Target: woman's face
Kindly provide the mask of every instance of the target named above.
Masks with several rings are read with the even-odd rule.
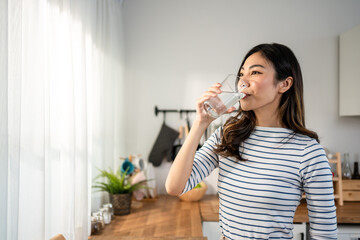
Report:
[[[246,88],[240,91],[246,94],[247,96],[240,100],[241,109],[245,111],[253,110],[255,113],[260,110],[265,110],[268,108],[273,110],[278,108],[281,96],[279,92],[279,83],[275,84],[276,80],[275,77],[276,73],[274,68],[272,64],[265,58],[264,58],[260,52],[256,52],[248,57],[245,62],[241,69],[240,74],[240,78],[245,82]],[[240,80],[238,87],[240,89],[241,82]]]

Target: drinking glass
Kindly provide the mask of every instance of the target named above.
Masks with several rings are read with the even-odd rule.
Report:
[[[229,74],[221,83],[221,88],[220,86],[221,93],[214,97],[212,97],[208,100],[204,102],[204,107],[208,114],[213,118],[217,118],[226,112],[230,108],[236,104],[241,99],[247,95],[239,91],[243,90],[242,89],[246,88],[246,84],[235,74]],[[239,84],[240,89],[237,88]]]

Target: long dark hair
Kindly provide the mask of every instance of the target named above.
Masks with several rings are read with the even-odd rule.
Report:
[[[289,77],[293,77],[293,84],[286,92],[282,94],[279,107],[279,114],[285,127],[294,131],[294,133],[299,133],[315,139],[319,142],[318,134],[305,128],[305,115],[303,97],[303,80],[300,66],[294,53],[287,47],[281,44],[273,43],[271,44],[261,44],[251,49],[244,58],[238,72],[238,76],[240,76],[240,71],[248,57],[257,52],[261,53],[264,58],[271,62],[276,72],[275,77],[276,81],[280,82]],[[214,151],[223,157],[234,157],[240,160],[246,160],[240,155],[239,148],[241,145],[251,134],[254,131],[256,123],[256,118],[255,114],[252,110],[248,111],[243,111],[239,106],[239,113],[235,116],[228,119],[224,125],[222,131],[221,142]]]

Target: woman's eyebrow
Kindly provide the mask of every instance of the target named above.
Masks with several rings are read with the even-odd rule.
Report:
[[[249,67],[249,69],[251,69],[255,67],[260,67],[265,69],[266,68],[262,65],[260,64],[256,64]],[[241,67],[242,70],[244,70],[244,67]]]

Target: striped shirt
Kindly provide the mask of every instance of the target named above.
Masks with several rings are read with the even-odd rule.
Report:
[[[316,140],[304,135],[298,134],[289,129],[265,127],[257,127],[239,149],[242,156],[248,161],[239,161],[232,157],[222,157],[212,151],[221,140],[220,135],[221,128],[218,128],[196,153],[191,174],[182,193],[189,191],[212,172],[215,168],[219,167],[218,185],[219,199],[219,219],[222,232],[227,239],[292,239],[293,220],[295,212],[305,191],[310,225],[311,239],[337,239],[337,230],[336,209],[334,202],[332,176],[327,158],[323,149]]]

